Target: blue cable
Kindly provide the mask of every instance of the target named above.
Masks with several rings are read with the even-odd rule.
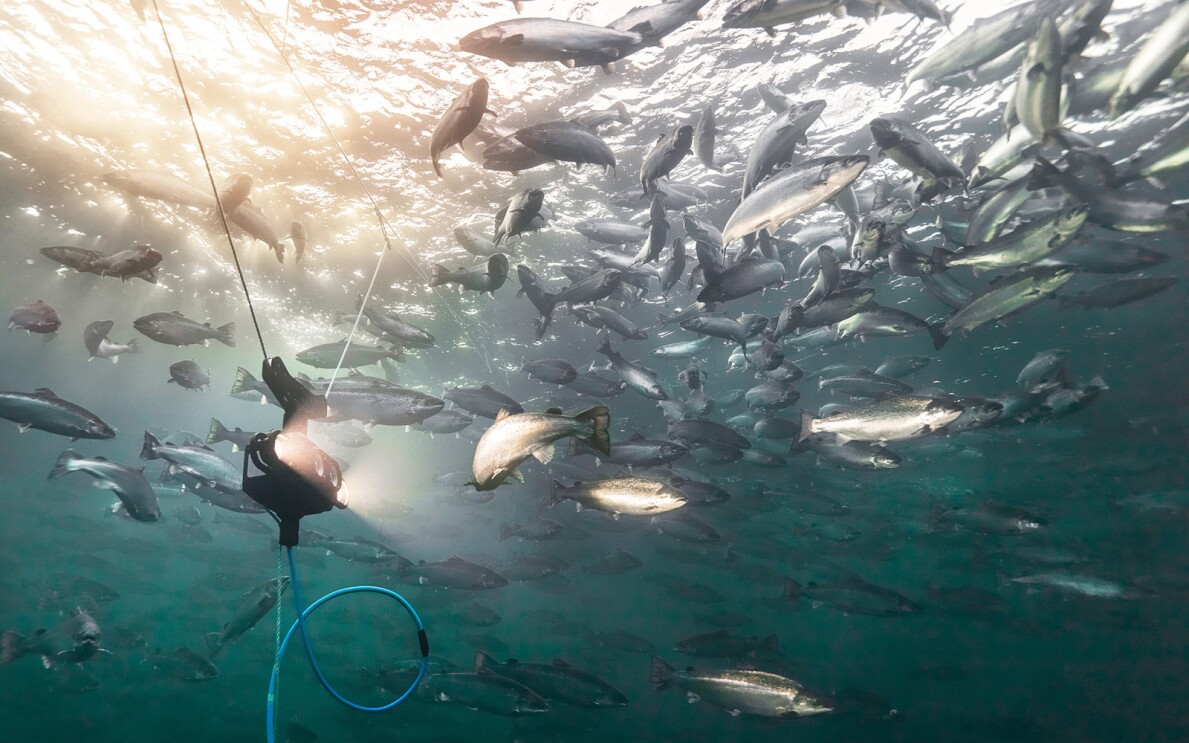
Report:
[[[304,609],[292,547],[287,549],[297,617],[289,629],[279,647],[270,680],[267,701],[266,735],[268,743],[275,743],[275,731],[273,727],[273,715],[281,659],[294,632],[300,631],[311,667],[325,690],[339,702],[352,709],[364,712],[382,712],[393,708],[407,699],[427,674],[429,649],[427,636],[421,619],[410,603],[398,593],[381,587],[364,585],[339,589],[320,598]],[[400,697],[385,705],[374,707],[363,706],[350,701],[336,691],[323,674],[316,660],[311,643],[304,627],[304,620],[322,605],[335,598],[345,594],[362,592],[379,593],[390,597],[402,604],[416,624],[422,657],[416,679]]]

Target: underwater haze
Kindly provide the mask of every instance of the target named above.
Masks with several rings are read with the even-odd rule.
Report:
[[[11,0],[0,7],[0,294],[11,321],[0,341],[0,741],[111,741],[289,741],[1189,741],[1189,483],[1189,291],[1189,3],[1182,0],[643,0],[407,2],[244,0]],[[357,584],[396,590],[416,607],[430,641],[428,673],[402,704],[376,715],[346,708],[321,689],[299,636],[275,659],[300,604]],[[308,435],[342,466],[346,506],[305,518],[291,572],[273,518],[241,490],[249,434],[282,428],[282,408],[262,380],[261,359],[276,356],[328,409]],[[416,625],[394,600],[364,592],[328,602],[305,625],[322,674],[352,703],[383,706],[412,686],[421,657]],[[275,660],[279,679],[273,716],[267,706]]]

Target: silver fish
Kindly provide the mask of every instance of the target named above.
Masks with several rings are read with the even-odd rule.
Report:
[[[52,481],[72,472],[83,472],[95,478],[95,486],[112,490],[119,498],[127,512],[134,520],[145,522],[155,522],[161,520],[161,512],[155,492],[141,470],[109,461],[102,457],[83,457],[68,449],[60,455],[49,476]]]
[[[115,437],[117,431],[93,413],[78,405],[60,398],[49,388],[40,388],[31,393],[11,392],[0,392],[0,417],[15,422],[22,432],[35,429],[68,437],[72,439],[109,439]]]
[[[608,434],[610,416],[607,407],[598,406],[571,417],[563,415],[559,409],[552,409],[543,413],[523,413],[511,414],[503,410],[493,424],[483,435],[476,447],[472,464],[473,484],[476,490],[492,490],[504,482],[526,458],[533,456],[547,465],[553,459],[553,444],[562,438],[575,437],[583,439],[595,449],[605,454],[609,453],[610,441]]]

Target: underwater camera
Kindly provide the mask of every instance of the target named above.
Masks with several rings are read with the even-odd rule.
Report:
[[[297,546],[300,518],[348,506],[348,491],[342,479],[341,468],[333,458],[310,440],[305,433],[309,419],[327,417],[326,399],[315,394],[291,376],[279,358],[264,361],[263,379],[285,411],[284,429],[256,434],[245,448],[242,487],[246,494],[270,512],[279,521],[281,546]]]

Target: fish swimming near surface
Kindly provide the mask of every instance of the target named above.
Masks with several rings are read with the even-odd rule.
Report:
[[[683,124],[658,137],[653,147],[642,163],[639,176],[639,180],[645,196],[650,196],[657,187],[657,180],[668,176],[686,156],[692,152],[693,134],[693,127]]]
[[[277,579],[270,579],[250,590],[242,596],[232,616],[219,632],[208,634],[206,640],[209,655],[212,659],[229,643],[241,636],[253,627],[273,609],[280,597],[292,582],[288,575]]]
[[[184,360],[172,364],[169,369],[171,378],[166,383],[172,383],[189,390],[199,391],[210,386],[210,378],[208,372],[192,360]]]
[[[378,363],[385,359],[403,362],[405,358],[402,350],[396,347],[388,348],[372,346],[356,342],[350,342],[345,338],[339,342],[323,344],[311,347],[297,353],[295,357],[297,361],[320,369],[334,369],[340,366],[351,369]]]
[[[40,388],[31,393],[11,392],[0,392],[0,417],[15,422],[22,432],[35,429],[68,437],[72,440],[85,439],[110,439],[115,437],[116,430],[87,409],[59,397],[49,388]]]
[[[151,283],[157,283],[155,269],[163,259],[162,254],[149,246],[139,245],[134,248],[96,257],[86,264],[86,271],[100,276],[119,277],[122,281],[131,278],[140,278]]]
[[[146,460],[160,459],[166,461],[168,474],[183,473],[194,478],[203,484],[225,493],[241,493],[242,475],[240,468],[226,461],[212,450],[205,447],[172,445],[163,443],[152,434],[146,431],[140,457]]]
[[[157,522],[162,516],[156,494],[141,470],[109,461],[102,457],[83,457],[68,449],[60,455],[48,478],[54,480],[73,472],[82,472],[93,477],[96,486],[112,490],[119,498],[128,514],[135,520],[145,522]]]
[[[600,166],[612,172],[616,166],[616,159],[610,147],[591,129],[571,121],[549,121],[536,124],[517,130],[512,136],[522,144],[553,160],[574,163],[580,167],[585,164]]]
[[[833,708],[825,698],[810,691],[797,681],[771,673],[755,670],[730,669],[719,671],[700,671],[693,668],[678,670],[658,657],[653,655],[650,680],[658,692],[674,686],[689,692],[693,701],[704,700],[733,714],[746,714],[767,717],[798,717],[832,712]]]
[[[476,652],[475,665],[476,672],[485,671],[512,679],[534,690],[547,701],[558,701],[581,707],[615,707],[628,705],[628,699],[623,693],[604,680],[587,671],[578,668],[560,659],[556,659],[549,664],[527,663],[512,659],[500,663],[482,650]]]
[[[290,233],[285,237],[293,243],[295,251],[295,262],[301,262],[308,247],[309,243],[309,238],[307,229],[301,221],[293,220],[290,225]]]
[[[956,420],[963,411],[962,407],[946,399],[924,397],[902,396],[879,401],[855,410],[835,413],[822,419],[809,411],[803,411],[802,416],[800,440],[806,439],[815,433],[832,433],[844,442],[852,440],[874,442],[896,441],[915,438],[943,430],[946,425]]]
[[[620,50],[641,43],[643,35],[575,22],[543,18],[521,18],[490,25],[466,35],[458,43],[462,51],[497,59],[511,66],[517,63],[550,61],[563,63],[570,67],[597,65],[606,66],[606,62],[591,58],[595,55],[607,56],[610,50]],[[620,51],[610,53],[616,60],[623,55]]]
[[[607,454],[610,450],[609,426],[610,416],[607,407],[598,406],[569,417],[554,407],[542,413],[511,413],[502,409],[491,428],[486,431],[476,447],[473,462],[473,484],[476,490],[492,490],[502,484],[524,460],[532,456],[547,465],[553,459],[555,442],[566,437],[581,438],[597,451]]]
[[[235,322],[229,323],[217,328],[212,327],[210,323],[199,323],[185,317],[178,311],[153,313],[138,318],[132,323],[136,330],[153,340],[166,345],[183,346],[200,344],[209,345],[209,340],[216,340],[225,345],[234,347]]]
[[[587,482],[576,482],[572,487],[566,487],[556,480],[551,481],[550,506],[555,505],[565,500],[574,500],[580,510],[584,508],[604,511],[615,515],[648,516],[669,512],[686,505],[687,499],[680,490],[664,483],[640,477],[621,477]]]
[[[778,175],[766,181],[744,199],[731,215],[723,229],[723,241],[725,245],[764,229],[771,233],[782,224],[833,198],[861,174],[869,162],[867,155],[835,156],[811,159],[785,169]]]
[[[539,189],[525,189],[512,199],[496,216],[496,226],[494,244],[497,248],[505,238],[519,235],[530,230],[534,220],[538,216],[544,200],[544,192]]]
[[[140,349],[135,338],[131,339],[125,344],[114,343],[109,338],[109,334],[115,324],[113,320],[103,320],[90,323],[84,330],[84,342],[89,354],[89,361],[96,358],[111,359],[113,363],[117,363],[121,355],[128,353],[139,353]]]
[[[44,301],[39,299],[32,303],[15,308],[10,315],[8,329],[10,331],[17,328],[33,333],[51,336],[56,333],[63,323],[57,311]]]
[[[445,284],[457,284],[465,290],[475,291],[488,294],[494,297],[494,292],[504,285],[508,274],[509,264],[508,257],[501,253],[496,253],[490,257],[485,265],[469,269],[462,268],[452,271],[439,264],[432,264],[429,286],[433,287]]]
[[[450,106],[439,121],[431,137],[430,150],[433,167],[436,174],[442,177],[439,159],[442,152],[452,146],[459,144],[474,131],[481,121],[484,114],[493,113],[487,107],[489,91],[488,81],[484,78],[480,77],[460,94]]]
[[[101,647],[102,639],[101,627],[92,615],[80,607],[74,607],[66,620],[53,629],[38,629],[27,637],[15,631],[5,631],[0,637],[0,666],[4,666],[24,656],[35,655],[40,657],[45,668],[53,670],[60,669],[67,664],[80,664],[92,659],[101,653],[109,652]]]

